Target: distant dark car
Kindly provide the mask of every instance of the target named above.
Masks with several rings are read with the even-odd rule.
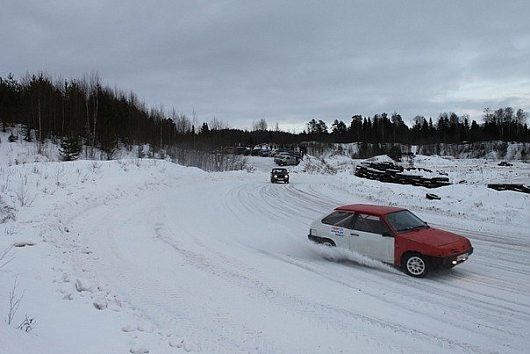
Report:
[[[289,182],[289,174],[286,168],[273,168],[271,172],[271,183],[275,183],[281,181],[288,184]]]

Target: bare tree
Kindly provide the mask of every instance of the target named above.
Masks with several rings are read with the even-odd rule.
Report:
[[[263,118],[259,120],[258,121],[253,123],[253,130],[256,131],[263,131],[267,130],[268,125],[265,119]]]
[[[175,126],[177,133],[184,134],[189,133],[191,130],[192,125],[191,121],[187,116],[183,114],[178,114],[173,108],[171,116],[175,124]]]
[[[101,87],[101,80],[98,72],[91,74],[89,78],[84,77],[80,84],[81,87],[85,95],[85,99],[86,119],[85,128],[88,144],[91,148],[88,152],[90,158],[94,158],[94,151],[96,139],[96,130],[98,115],[98,98]]]
[[[0,269],[7,265],[10,262],[15,258],[10,254],[13,246],[11,246],[1,251],[0,252]]]
[[[98,102],[99,91],[101,87],[101,80],[99,74],[96,72],[91,75],[90,81],[90,85],[92,93],[93,99],[93,121],[92,138],[92,142],[91,144],[94,148],[96,137],[96,128],[98,116],[98,106],[99,100]]]
[[[516,112],[515,116],[516,126],[516,133],[517,137],[519,137],[521,128],[526,122],[527,116],[528,118],[528,113],[521,109],[518,109]]]
[[[220,120],[219,120],[214,116],[212,120],[210,122],[209,127],[210,131],[213,130],[217,130],[228,129],[229,127],[230,126],[226,123]]]
[[[86,115],[85,128],[85,132],[87,141],[87,145],[90,145],[91,140],[92,142],[91,135],[90,123],[89,102],[90,97],[89,90],[89,86],[86,80],[86,78],[82,78],[84,79],[78,82],[78,83],[81,90],[84,95],[85,107]],[[92,153],[87,146],[86,150],[85,151],[85,157],[89,157],[86,155],[91,155]]]
[[[516,113],[515,117],[517,124],[524,125],[529,114],[522,109],[518,109]]]
[[[492,112],[490,108],[486,107],[483,111],[483,118],[486,123],[493,123],[494,121],[495,116]]]
[[[197,130],[198,118],[196,113],[194,109],[193,108],[192,117],[192,125],[193,143],[193,147],[195,150],[196,146],[196,134]]]
[[[21,207],[28,206],[32,204],[36,197],[36,195],[30,195],[28,186],[28,182],[27,175],[24,175],[20,174],[20,183],[18,188],[15,192],[17,198],[20,203]]]
[[[14,318],[22,300],[23,296],[23,294],[19,295],[17,293],[17,280],[15,279],[13,286],[9,294],[9,309],[8,313],[7,324],[10,325],[13,323]]]

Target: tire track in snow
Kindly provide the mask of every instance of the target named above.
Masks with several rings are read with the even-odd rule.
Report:
[[[456,312],[470,313],[469,306],[480,313],[488,313],[490,318],[497,318],[502,321],[506,328],[510,328],[510,322],[515,318],[524,323],[528,323],[529,319],[528,308],[522,301],[511,301],[508,295],[503,297],[492,295],[490,289],[504,289],[500,286],[497,286],[489,280],[472,280],[475,274],[461,272],[449,271],[449,276],[437,277],[436,281],[443,283],[444,290],[438,283],[434,286],[426,286],[425,281],[415,284],[417,289],[427,293],[423,300],[427,303],[432,301],[432,293],[440,298],[439,305],[443,307],[450,298]],[[326,202],[322,202],[322,196],[314,195],[309,192],[297,190],[299,188],[288,188],[284,191],[290,197],[279,200],[273,199],[278,196],[262,188],[261,197],[274,200],[265,203],[269,205],[276,205],[279,210],[275,215],[281,217],[288,214],[293,209],[292,205],[287,204],[285,199],[289,199],[290,203],[295,205],[294,209],[308,210],[307,205],[312,204],[317,205],[334,204],[329,198]],[[499,333],[507,333],[511,335],[518,335],[504,328],[501,324],[491,327]],[[477,294],[477,290],[472,284],[479,284],[486,287]],[[464,285],[457,285],[461,279]],[[511,292],[516,289],[508,289],[507,293]],[[311,184],[308,189],[313,190]],[[522,274],[528,274],[524,270]],[[337,202],[333,205],[341,204]]]
[[[478,267],[464,265],[462,270],[437,275],[432,279],[418,280],[361,267],[352,268],[331,262],[314,262],[316,258],[307,258],[280,253],[274,247],[263,249],[263,245],[253,245],[253,238],[242,243],[247,249],[246,254],[240,249],[241,237],[229,238],[231,230],[267,228],[285,233],[285,239],[297,241],[296,246],[306,241],[307,230],[313,218],[342,203],[325,194],[314,183],[294,183],[283,186],[254,181],[251,174],[249,180],[234,181],[217,177],[213,184],[184,195],[180,199],[200,201],[203,215],[219,213],[228,219],[219,232],[228,234],[222,239],[201,225],[205,221],[184,216],[178,232],[158,204],[171,205],[170,188],[158,188],[156,194],[146,199],[139,199],[149,211],[149,218],[155,221],[152,227],[153,234],[172,248],[174,253],[157,254],[152,263],[173,259],[175,266],[187,265],[186,271],[198,276],[202,273],[215,284],[225,284],[232,289],[218,289],[219,294],[200,294],[190,287],[195,285],[190,279],[175,285],[168,284],[155,272],[134,266],[134,259],[127,259],[119,245],[109,245],[105,236],[98,247],[99,257],[116,262],[111,264],[125,277],[118,284],[133,283],[124,296],[156,324],[198,327],[181,330],[186,334],[200,331],[195,335],[205,341],[204,348],[211,349],[218,345],[225,350],[237,348],[246,351],[253,351],[257,344],[267,352],[288,348],[277,344],[278,338],[271,332],[260,333],[260,324],[244,321],[244,316],[235,314],[229,309],[216,310],[215,295],[228,297],[234,291],[263,312],[284,313],[292,323],[307,324],[330,335],[326,340],[343,336],[353,341],[357,340],[386,352],[400,350],[388,342],[387,335],[397,333],[409,347],[415,343],[420,348],[428,347],[435,351],[483,352],[500,348],[503,339],[514,340],[513,346],[502,349],[515,351],[523,349],[520,327],[529,323],[525,309],[517,316],[517,307],[523,303],[488,294],[498,292],[500,287]],[[294,269],[315,274],[318,280],[314,286],[316,291],[321,283],[332,284],[337,294],[344,295],[359,288],[383,308],[417,314],[420,321],[432,321],[432,325],[427,327],[390,317],[370,308],[357,312],[354,306],[330,299],[324,302],[310,293],[300,294],[281,285],[282,274],[278,274],[278,280],[270,279],[268,273],[261,273],[252,258],[253,251],[267,256],[258,260],[274,266],[276,261],[283,263],[282,272],[299,275]],[[437,331],[443,328],[454,328],[464,334],[451,336],[453,332]],[[152,287],[160,294],[153,298],[146,291],[145,286]],[[126,215],[113,215],[119,219],[107,222],[120,225]],[[192,311],[186,308],[186,300],[198,307]],[[128,203],[119,196],[113,204]],[[213,324],[202,322],[201,317],[210,318]],[[497,269],[502,269],[497,260],[492,261]],[[178,208],[169,211],[179,215]],[[389,292],[385,297],[380,291]],[[181,195],[171,192],[173,197]]]
[[[227,278],[231,285],[236,280],[240,287],[251,289],[259,294],[276,294],[272,298],[277,301],[280,298],[288,303],[282,306],[286,308],[291,308],[296,304],[303,307],[300,313],[307,313],[307,307],[313,309],[319,305],[312,303],[304,305],[304,302],[299,299],[290,299],[284,295],[279,297],[277,290],[271,293],[271,286],[263,286],[261,281],[257,280],[253,277],[249,277],[248,274],[235,273],[226,269],[226,265],[230,263],[224,256],[221,261],[217,261],[212,264],[207,264],[213,260],[209,256],[206,260],[202,253],[198,254],[190,253],[190,251],[183,250],[173,244],[172,246],[187,259],[197,267],[212,274],[217,277]],[[404,328],[402,324],[396,324],[368,316],[353,316],[358,320],[372,324],[377,324],[377,327],[385,328],[400,332],[421,336],[420,332],[414,329],[408,328]],[[442,341],[446,346],[457,347],[466,351],[474,351],[469,349],[469,345],[462,343],[457,343],[453,340],[437,338],[431,343],[439,345]],[[329,323],[335,323],[336,319],[333,315],[319,313],[319,319],[328,318]],[[239,199],[254,199],[250,193],[238,193],[238,196],[245,195],[244,198],[239,197]],[[172,244],[174,237],[168,236],[164,236],[165,241]],[[349,330],[349,326],[344,327],[340,326],[345,333]],[[347,311],[348,317],[352,317],[352,313]],[[279,214],[272,213],[271,216],[275,217]],[[425,335],[424,339],[434,337]],[[236,269],[243,269],[240,265]],[[158,228],[159,237],[162,237]]]
[[[303,298],[290,296],[265,284],[260,280],[242,271],[246,267],[240,263],[228,270],[228,266],[233,261],[223,254],[219,255],[222,260],[213,262],[212,258],[206,258],[201,254],[197,254],[180,248],[174,243],[169,230],[162,231],[161,227],[157,231],[158,237],[163,240],[196,267],[215,276],[224,278],[231,284],[237,281],[237,286],[252,291],[255,295],[263,297],[272,305],[281,307],[302,314],[312,314],[317,308],[318,320],[325,320],[329,325],[333,325],[336,331],[340,328],[345,334],[353,327],[358,327],[354,322],[360,322],[366,325],[408,335],[412,335],[417,339],[428,342],[434,345],[440,345],[444,348],[457,349],[464,352],[480,352],[478,348],[467,343],[460,342],[431,333],[427,333],[411,327],[406,327],[402,324],[375,317],[353,312],[347,309],[334,307],[313,302]],[[279,259],[283,262],[287,261],[273,254],[266,254],[270,257]],[[351,287],[348,283],[341,282],[342,286]],[[324,276],[333,281],[338,281],[328,276]],[[337,321],[337,317],[343,317],[342,321]],[[286,262],[297,266],[301,265],[291,262]],[[309,267],[305,269],[316,272]]]

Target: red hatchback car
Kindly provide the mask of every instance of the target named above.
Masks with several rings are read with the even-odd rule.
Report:
[[[415,277],[423,277],[433,268],[450,268],[467,260],[473,251],[470,241],[465,237],[456,234],[431,227],[407,209],[397,207],[359,204],[337,207],[332,213],[320,218],[312,223],[308,237],[312,241],[330,246],[336,246],[352,250],[360,254],[400,267],[408,274]]]

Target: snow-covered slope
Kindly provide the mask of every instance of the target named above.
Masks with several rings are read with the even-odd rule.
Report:
[[[522,193],[489,191],[467,162],[444,160],[456,176],[473,175],[471,183],[454,185],[435,190],[443,199],[435,201],[425,199],[425,188],[388,184],[354,177],[350,168],[339,168],[337,174],[304,173],[302,165],[292,168],[290,185],[268,184],[272,158],[251,158],[255,172],[208,173],[158,160],[81,161],[65,163],[43,162],[2,167],[0,178],[0,252],[15,244],[8,254],[12,260],[0,270],[0,316],[7,318],[9,294],[16,278],[16,294],[24,295],[12,325],[0,324],[0,352],[17,353],[106,353],[133,352],[170,353],[184,350],[194,352],[285,352],[294,353],[323,352],[493,352],[512,353],[525,352],[530,343],[527,333],[530,326],[530,196]],[[430,223],[469,236],[476,250],[469,261],[449,271],[436,273],[425,279],[413,279],[390,267],[346,251],[326,249],[307,242],[309,223],[338,205],[357,202],[393,204],[409,207]],[[14,329],[27,315],[37,321],[29,333]],[[524,180],[529,172],[523,163],[518,170]],[[486,167],[488,179],[502,175]]]

